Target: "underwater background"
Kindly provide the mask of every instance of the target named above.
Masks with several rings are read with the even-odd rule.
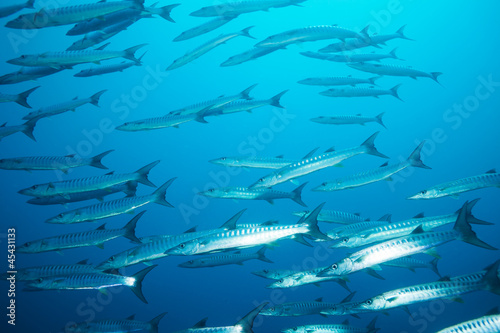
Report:
[[[482,173],[500,165],[500,112],[499,19],[500,4],[495,1],[334,1],[308,0],[301,5],[242,15],[211,33],[175,44],[171,39],[207,19],[188,16],[190,12],[219,1],[188,0],[172,11],[175,24],[159,18],[141,20],[111,39],[109,49],[120,50],[142,43],[148,44],[136,54],[146,52],[142,66],[135,66],[122,72],[87,78],[72,77],[77,71],[91,66],[84,65],[30,82],[0,86],[0,92],[13,94],[41,85],[28,101],[34,109],[107,90],[97,108],[91,105],[37,123],[34,133],[37,143],[18,133],[0,141],[0,158],[24,156],[77,154],[86,158],[111,149],[115,150],[102,161],[112,172],[131,172],[158,159],[162,162],[151,171],[149,179],[158,185],[173,177],[178,177],[165,196],[175,209],[151,204],[137,226],[137,235],[178,234],[197,225],[200,231],[218,227],[240,210],[248,208],[240,221],[250,223],[277,220],[284,224],[293,224],[299,219],[290,213],[303,209],[289,199],[274,202],[212,199],[195,195],[200,191],[219,186],[249,186],[270,170],[230,170],[207,161],[224,156],[256,155],[299,158],[317,146],[322,151],[334,146],[338,149],[355,147],[376,131],[381,131],[376,143],[378,150],[390,157],[390,163],[406,158],[421,141],[426,140],[422,159],[432,170],[410,168],[395,176],[392,182],[383,181],[350,190],[331,192],[310,192],[310,188],[328,180],[377,167],[386,160],[371,156],[358,156],[343,162],[343,168],[328,168],[299,179],[309,182],[301,197],[311,210],[324,201],[325,208],[355,213],[372,220],[390,212],[394,222],[424,212],[428,216],[453,213],[466,201],[481,197],[472,214],[495,225],[472,227],[483,241],[500,247],[500,189],[488,188],[462,194],[458,200],[448,197],[432,200],[412,201],[405,198],[432,185]],[[262,269],[308,269],[333,263],[350,251],[338,248],[327,255],[287,239],[266,254],[275,264],[253,260],[239,266],[187,269],[176,266],[187,258],[170,256],[156,261],[159,265],[144,279],[143,292],[149,304],[142,304],[128,288],[115,288],[107,296],[96,291],[64,291],[22,292],[22,283],[17,282],[15,329],[2,314],[1,331],[34,332],[62,332],[68,323],[110,318],[124,318],[136,313],[136,319],[147,321],[164,311],[169,312],[160,324],[160,333],[188,328],[206,316],[209,326],[231,325],[263,301],[278,303],[322,299],[337,303],[349,293],[334,282],[280,290],[265,289],[270,282],[250,273]],[[298,52],[315,51],[333,42],[323,41],[291,46],[255,60],[231,67],[219,67],[227,58],[250,48],[258,41],[285,30],[320,24],[337,24],[357,32],[370,23],[370,33],[391,34],[406,24],[405,35],[414,40],[392,39],[384,49],[365,48],[358,53],[391,51],[396,46],[399,60],[388,59],[383,62],[412,66],[428,72],[441,71],[440,85],[428,78],[384,77],[376,82],[387,89],[402,82],[399,94],[404,103],[390,96],[375,98],[330,98],[317,94],[327,88],[301,85],[296,82],[309,77],[351,75],[364,78],[375,76],[349,68],[345,64],[306,58]],[[66,210],[63,206],[36,206],[25,203],[28,198],[17,193],[20,189],[47,182],[104,174],[105,170],[87,167],[73,169],[66,175],[61,172],[0,170],[2,254],[7,252],[6,230],[15,226],[17,244],[65,233],[95,229],[105,221],[107,228],[121,228],[133,216],[127,214],[91,223],[68,225],[48,225],[44,220]],[[427,302],[410,306],[413,318],[400,309],[389,310],[390,315],[361,314],[361,319],[348,318],[353,326],[364,327],[376,315],[381,332],[432,332],[481,315],[500,303],[497,295],[482,291],[464,295],[464,304],[453,302]],[[258,84],[250,95],[263,100],[289,88],[282,101],[286,111],[268,106],[254,111],[207,118],[208,124],[190,122],[177,128],[132,133],[112,130],[127,121],[159,116],[186,105],[240,92],[252,84]],[[80,36],[65,36],[68,26],[27,31],[1,28],[1,75],[18,70],[4,61],[26,54],[64,50]],[[437,275],[423,268],[414,273],[402,268],[384,267],[381,281],[361,272],[348,277],[357,301],[399,287],[435,281]],[[456,240],[439,247],[441,275],[453,276],[479,271],[499,258],[498,252],[481,249]],[[120,237],[105,244],[105,250],[94,247],[16,256],[17,267],[75,263],[84,259],[96,264],[134,245]],[[180,69],[165,72],[166,67],[176,58],[221,33],[235,32],[252,25],[253,40],[239,36]],[[344,317],[258,317],[253,328],[255,332],[275,332],[297,325],[343,322]],[[376,115],[383,111],[386,130],[377,124],[332,126],[310,122],[309,118],[342,114]],[[9,125],[21,124],[28,110],[14,103],[2,103],[1,120]],[[138,265],[121,270],[130,275],[146,266]],[[149,194],[153,189],[140,185],[137,194]],[[320,222],[320,230],[326,231],[336,226]],[[284,191],[296,188],[289,182],[278,187]],[[71,209],[95,202],[70,203]],[[7,265],[6,254],[0,263],[3,272]],[[1,283],[2,294],[7,294],[7,283]],[[61,6],[85,2],[61,1]],[[43,1],[35,1],[35,8],[41,9]],[[462,104],[463,113],[452,111]],[[123,194],[114,194],[107,199],[119,198]],[[477,98],[479,89],[487,94]]]

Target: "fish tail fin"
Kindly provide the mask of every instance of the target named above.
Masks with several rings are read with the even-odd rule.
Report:
[[[370,84],[377,85],[375,82],[377,80],[383,77],[384,76],[378,76],[369,78],[368,79],[370,83]]]
[[[269,105],[271,105],[280,108],[285,108],[280,104],[280,100],[283,95],[290,90],[285,90],[281,92],[274,96],[269,99]]]
[[[442,277],[438,269],[437,263],[438,265],[439,258],[435,257],[437,258],[435,258],[430,262],[431,268],[432,271],[436,273],[439,277]]]
[[[387,128],[383,122],[382,118],[385,114],[385,112],[383,112],[381,113],[375,117],[377,123],[381,125],[382,126],[387,129]]]
[[[147,51],[145,51],[137,60],[139,61],[134,65],[138,66],[142,66],[142,59],[147,53]]]
[[[152,168],[157,165],[160,161],[158,160],[147,165],[136,171],[137,177],[136,181],[145,185],[152,187],[157,187],[148,179],[148,175]]]
[[[309,231],[308,229],[307,235],[315,239],[327,240],[331,240],[329,237],[321,232],[318,227],[318,222],[317,218],[323,207],[325,203],[322,203],[310,213],[309,214],[304,216],[299,222],[300,223],[306,223],[308,226]]]
[[[242,333],[253,333],[252,326],[253,328],[253,323],[255,319],[260,312],[268,303],[269,302],[265,302],[257,307],[246,315],[235,324],[235,326],[240,326],[242,329]]]
[[[374,144],[374,141],[380,132],[376,132],[367,139],[360,145],[363,147],[365,147],[367,153],[371,155],[378,156],[384,158],[388,158],[387,156],[379,152],[376,148]]]
[[[431,78],[436,82],[441,85],[443,85],[438,81],[438,77],[444,73],[441,72],[431,72],[430,75],[431,73]]]
[[[31,93],[38,89],[41,86],[37,86],[37,87],[32,88],[21,93],[17,95],[15,102],[20,105],[27,108],[33,108],[27,103],[27,99]]]
[[[400,58],[396,55],[396,51],[398,48],[396,47],[391,51],[388,53],[390,54],[392,58],[400,60],[404,60]]]
[[[144,9],[144,0],[131,0],[139,7],[137,8]]]
[[[135,52],[146,45],[148,44],[141,44],[125,49],[123,52],[123,57],[129,60],[133,61],[137,63],[140,63],[140,60],[136,58],[135,57]],[[135,0],[138,1],[140,0]]]
[[[400,88],[401,84],[399,84],[395,86],[390,89],[390,91],[391,95],[402,101],[403,101],[400,97],[398,93],[398,89]]]
[[[470,224],[468,223],[467,216],[468,214],[467,209],[468,201],[462,207],[458,215],[457,220],[453,229],[459,233],[459,239],[467,243],[480,247],[491,250],[497,250],[497,248],[493,247],[479,239],[476,234],[472,229]]]
[[[158,329],[159,323],[167,313],[168,312],[163,312],[165,313],[162,313],[156,317],[149,321],[150,329],[150,333],[158,333]]]
[[[374,333],[379,331],[380,329],[381,328],[376,328],[375,325],[378,318],[378,316],[375,316],[371,322],[367,325],[366,329],[368,333]]]
[[[370,27],[370,25],[368,25],[362,29],[359,34],[362,36],[362,40],[367,43],[370,43],[371,41],[371,39],[368,33],[368,31]]]
[[[126,197],[131,197],[136,195],[137,186],[137,182],[135,181],[130,181],[126,183],[126,189],[122,192],[126,194]]]
[[[166,192],[169,187],[176,178],[175,176],[174,178],[173,178],[169,180],[157,189],[153,194],[155,198],[154,201],[156,203],[164,206],[173,208],[173,205],[166,201],[165,198]]]
[[[34,118],[29,120],[25,123],[24,124],[24,128],[22,131],[23,133],[36,142],[36,140],[33,134],[34,129],[39,118]]]
[[[34,4],[35,0],[28,0],[25,5],[25,8],[34,9]]]
[[[134,217],[124,226],[123,230],[124,232],[123,237],[124,237],[130,240],[135,243],[139,244],[142,242],[136,237],[135,232],[136,225],[139,219],[143,216],[146,211],[142,211]]]
[[[115,150],[109,150],[107,151],[102,153],[94,156],[90,158],[90,161],[89,166],[95,167],[101,169],[109,169],[109,168],[103,165],[101,160],[107,155],[114,151]]]
[[[302,184],[292,191],[292,195],[291,199],[295,202],[302,206],[307,207],[307,206],[302,200],[301,196],[303,188],[307,185],[307,181],[306,183]]]
[[[103,90],[96,93],[90,97],[90,103],[95,106],[99,107],[98,103],[100,98],[107,90]]]
[[[425,144],[425,140],[419,144],[416,149],[412,152],[408,158],[408,161],[412,167],[418,167],[426,169],[431,169],[431,168],[425,165],[421,160],[421,151],[423,147]]]
[[[164,6],[160,8],[159,9],[158,15],[170,22],[175,23],[175,22],[170,15],[172,10],[176,7],[180,5],[181,4],[174,4],[170,5]]]
[[[240,99],[250,100],[254,99],[248,95],[257,85],[258,84],[255,84],[251,86],[242,91],[240,94],[241,95]]]
[[[408,40],[414,41],[414,39],[409,38],[404,34],[404,30],[406,27],[406,25],[403,25],[403,26],[399,28],[396,32],[396,34],[398,34],[400,38]]]
[[[475,205],[479,200],[479,198],[478,198],[469,202],[469,203],[467,206],[467,213],[468,211],[467,219],[468,223],[472,224],[489,225],[493,225],[493,223],[485,221],[478,219],[472,215],[472,210]]]
[[[269,259],[265,256],[265,252],[267,248],[264,246],[257,252],[258,258],[256,259],[269,263],[275,263]]]
[[[247,37],[253,39],[257,39],[251,35],[250,35],[249,31],[255,26],[250,26],[244,29],[239,32],[239,35]]]
[[[205,119],[206,112],[212,109],[213,105],[212,105],[203,109],[196,113],[194,120],[201,123],[208,123]]]
[[[482,280],[482,282],[484,282],[485,289],[494,293],[498,295],[500,295],[500,280],[498,276],[498,270],[500,266],[500,260],[497,260],[496,262],[487,269],[487,271]]]
[[[143,294],[142,289],[142,284],[143,280],[148,273],[158,265],[153,265],[142,270],[132,276],[135,279],[134,284],[130,287],[131,289],[138,298],[145,303],[148,304],[148,303]]]
[[[351,293],[351,291],[348,285],[347,284],[348,281],[346,277],[339,277],[341,278],[334,279],[334,283],[335,282],[345,289],[349,292]]]

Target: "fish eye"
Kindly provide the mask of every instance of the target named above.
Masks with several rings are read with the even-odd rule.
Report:
[[[113,261],[117,258],[115,256],[111,256],[113,257],[110,257],[109,261]]]
[[[263,272],[267,274],[269,271],[268,269],[264,269]]]
[[[26,58],[26,55],[22,55],[21,57],[22,59]]]
[[[334,264],[330,267],[335,270],[336,269],[338,268],[338,265],[336,264]]]
[[[258,180],[260,181],[258,182],[263,182],[264,180],[264,178],[262,178]]]
[[[294,326],[293,331],[297,331],[297,327],[295,327]]]
[[[182,249],[185,247],[185,244],[183,243],[178,246]]]
[[[209,192],[214,192],[216,190],[212,188],[212,189],[209,190]]]
[[[327,185],[327,182],[324,182],[320,185],[325,186]]]
[[[275,308],[273,307],[269,309],[271,310],[269,311],[275,311]]]
[[[187,262],[190,264],[193,264],[194,262],[195,261],[191,260]]]
[[[424,190],[419,193],[421,194],[426,194],[426,192],[428,191]]]
[[[34,185],[33,187],[32,185],[32,189],[37,189],[38,187],[38,185]]]
[[[63,213],[62,213],[58,215],[57,216],[57,217],[62,218],[63,217]]]
[[[43,280],[44,279],[40,278],[36,280],[38,284],[39,283],[43,282]]]
[[[222,157],[221,160],[224,161],[226,160],[226,157]]]
[[[280,279],[279,282],[279,283],[283,283],[284,281],[284,279]]]
[[[343,239],[344,244],[345,243],[349,242],[349,237],[348,239],[347,237]]]
[[[25,243],[25,246],[29,247],[31,244],[32,243],[29,242]]]
[[[370,305],[374,302],[371,300],[372,299],[366,301],[367,306],[368,305]]]

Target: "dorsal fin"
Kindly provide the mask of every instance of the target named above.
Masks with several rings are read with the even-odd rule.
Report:
[[[106,175],[110,175],[114,174],[114,171],[112,171],[105,174]]]
[[[323,302],[323,297],[321,297],[316,299],[315,298],[315,302]]]
[[[351,292],[350,294],[343,299],[340,303],[343,304],[341,303],[346,303],[350,302],[356,293],[357,292]]]
[[[73,100],[77,100],[78,98],[78,96],[77,96],[72,99]]]
[[[384,221],[391,222],[392,214],[385,214],[385,215],[379,218],[378,221]]]
[[[241,216],[246,210],[247,209],[244,209],[242,210],[232,217],[220,227],[222,228],[231,230],[236,229],[236,224],[238,220]]]
[[[7,123],[6,121],[5,123],[3,123],[0,127],[6,127]]]
[[[413,217],[414,219],[419,218],[424,218],[425,216],[423,212],[422,212],[418,214]]]
[[[500,314],[499,308],[497,307],[495,307],[493,308],[486,313],[486,315],[496,315]]]
[[[110,43],[109,42],[95,49],[96,50],[104,50]]]
[[[490,169],[492,170],[488,170],[486,173],[488,174],[493,173],[497,173],[496,170],[497,169]]]
[[[447,282],[445,281],[451,281],[450,277],[449,276],[445,276],[441,278],[437,281]]]
[[[283,153],[282,155],[278,155],[274,157],[278,158],[284,158],[284,157]]]
[[[78,265],[86,265],[88,263],[88,259],[83,259],[85,260],[82,260],[76,263]]]
[[[75,154],[71,154],[69,155],[64,156],[68,158],[72,158],[76,155]]]
[[[307,159],[313,157],[311,156],[315,156],[314,155],[319,148],[320,147],[316,147],[303,157],[302,159]]]
[[[335,147],[333,146],[331,147],[325,151],[325,153],[334,152],[335,151]]]
[[[134,320],[135,316],[135,314],[134,314],[130,315],[130,316],[125,319],[127,320]]]
[[[381,165],[379,166],[382,167],[388,166],[388,162],[386,162]]]
[[[191,233],[196,231],[197,227],[198,226],[195,226],[185,231],[184,234],[187,233]]]
[[[256,317],[262,309],[264,307],[269,303],[265,302],[257,307],[246,315],[240,320],[235,324],[235,326],[239,326],[242,328],[242,332],[253,332],[252,329],[253,323]]]
[[[342,325],[349,325],[349,321],[350,320],[346,319],[342,322]]]
[[[208,319],[208,317],[207,317],[205,318],[204,318],[195,324],[192,328],[202,328],[206,327],[206,322]]]
[[[105,230],[105,227],[106,223],[103,224],[96,229],[97,230]]]
[[[419,225],[418,227],[413,230],[411,234],[418,234],[425,233],[425,231],[423,229],[422,225]]]
[[[361,215],[360,213],[354,213],[354,215],[358,216],[362,216]]]

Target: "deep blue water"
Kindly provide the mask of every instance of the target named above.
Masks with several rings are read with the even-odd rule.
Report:
[[[286,224],[298,221],[289,213],[302,208],[290,200],[279,200],[275,203],[210,199],[194,195],[204,189],[216,185],[247,186],[269,172],[261,169],[229,174],[225,168],[207,162],[217,157],[250,154],[299,158],[315,147],[341,149],[358,145],[376,131],[381,131],[375,145],[394,162],[407,156],[421,140],[427,140],[423,160],[433,170],[410,170],[389,183],[385,181],[346,191],[326,193],[309,191],[324,181],[379,166],[385,161],[375,156],[359,156],[343,162],[344,168],[329,168],[300,179],[309,183],[302,197],[311,209],[325,201],[325,208],[359,213],[365,217],[376,218],[390,212],[395,220],[407,219],[422,211],[428,216],[454,212],[467,200],[481,198],[473,212],[480,219],[498,223],[500,191],[495,187],[462,194],[459,200],[444,198],[426,201],[409,201],[404,198],[434,184],[485,172],[500,165],[499,105],[500,69],[498,62],[499,4],[494,1],[475,2],[429,1],[306,1],[302,7],[289,7],[242,15],[221,28],[206,35],[178,43],[170,42],[176,35],[207,20],[187,15],[191,12],[213,2],[191,0],[172,11],[176,24],[158,18],[141,20],[110,40],[110,49],[118,50],[147,42],[143,66],[91,79],[72,77],[87,64],[30,82],[1,86],[1,93],[18,93],[38,85],[42,86],[28,100],[34,109],[107,90],[97,108],[91,105],[39,122],[35,130],[36,143],[19,133],[1,140],[1,157],[79,154],[86,157],[112,149],[116,150],[102,162],[116,172],[131,172],[155,160],[162,160],[149,177],[156,185],[178,176],[166,195],[174,210],[151,203],[137,227],[138,236],[180,233],[198,224],[200,230],[218,227],[238,211],[247,208],[241,222],[259,222],[274,219]],[[159,328],[162,333],[190,327],[202,318],[209,317],[208,325],[231,325],[262,301],[281,302],[311,300],[321,297],[330,302],[341,301],[348,293],[334,282],[274,292],[264,287],[270,282],[249,273],[264,268],[286,269],[299,265],[327,265],[343,257],[348,251],[337,250],[324,260],[314,260],[314,250],[287,239],[267,255],[275,264],[250,261],[241,266],[228,266],[194,270],[176,267],[187,258],[164,257],[146,278],[143,290],[149,304],[143,304],[127,289],[105,296],[96,291],[22,292],[20,282],[16,293],[17,317],[15,332],[60,332],[68,322],[125,317],[136,313],[139,320],[149,320],[161,312],[168,311]],[[150,80],[151,72],[163,71],[175,59],[216,35],[255,26],[251,32],[259,41],[278,32],[309,25],[336,24],[358,31],[370,22],[374,33],[391,33],[406,24],[406,35],[416,41],[392,40],[381,52],[387,52],[396,46],[403,61],[393,60],[386,63],[405,64],[428,72],[439,71],[441,86],[429,79],[385,77],[377,83],[388,88],[400,83],[401,102],[392,97],[337,99],[318,95],[323,88],[300,85],[295,82],[308,77],[350,75],[372,77],[341,64],[302,57],[299,52],[316,50],[331,43],[326,41],[294,45],[265,57],[233,67],[218,67],[226,58],[251,48],[256,41],[240,36],[187,65],[159,77],[154,89],[144,90],[144,80]],[[87,167],[72,170],[68,175],[49,171],[32,172],[0,170],[2,197],[2,235],[8,227],[16,227],[18,243],[64,233],[89,230],[106,222],[108,227],[121,228],[132,216],[124,215],[92,223],[69,225],[47,225],[44,220],[65,210],[63,206],[31,206],[17,190],[50,181],[104,174],[103,170]],[[287,111],[266,107],[253,112],[206,118],[210,124],[188,123],[176,128],[134,133],[98,129],[102,122],[116,126],[126,121],[157,116],[193,103],[238,92],[255,83],[259,83],[251,95],[262,100],[290,88],[282,100]],[[377,326],[384,332],[432,332],[480,316],[499,303],[499,297],[485,291],[464,295],[465,303],[421,303],[410,307],[415,319],[398,309],[389,311],[391,316],[379,315]],[[4,61],[26,54],[65,49],[79,37],[65,36],[68,26],[25,32],[2,27],[1,40],[2,49],[0,73],[5,74],[18,69]],[[399,287],[434,281],[437,277],[429,270],[418,270],[416,274],[401,268],[383,268],[384,282],[360,272],[350,277],[349,285],[359,300]],[[479,271],[497,259],[499,254],[457,241],[440,246],[440,272],[451,276]],[[17,255],[17,267],[76,262],[87,258],[94,264],[132,246],[126,238],[107,242],[105,249],[89,248],[66,250],[62,256],[54,252]],[[275,332],[295,325],[342,322],[345,318],[299,317],[257,317],[254,332]],[[360,113],[374,116],[384,111],[387,130],[374,123],[364,126],[329,126],[309,122],[310,117]],[[19,124],[28,110],[14,103],[3,103],[2,123]],[[498,248],[500,225],[474,227],[480,238]],[[349,318],[352,325],[364,327],[375,315],[365,313],[360,320]],[[145,266],[128,267],[123,273],[132,274]],[[288,182],[277,188],[289,191],[296,187]],[[148,194],[152,190],[140,184],[138,194]],[[463,114],[449,110],[465,103]],[[2,314],[1,326],[13,331]],[[130,106],[123,101],[125,95],[132,96]],[[71,204],[72,209],[95,202]],[[319,227],[325,231],[334,226],[323,223]],[[2,255],[2,270],[7,266],[6,257]],[[20,13],[1,19],[5,23]],[[2,253],[6,253],[6,243],[2,238]],[[7,284],[2,284],[2,295],[7,293]],[[478,91],[489,96],[478,100]],[[499,82],[486,88],[485,81]],[[37,1],[36,8],[43,8],[43,1]],[[359,52],[378,51],[369,47]],[[97,299],[95,307],[88,302]]]

